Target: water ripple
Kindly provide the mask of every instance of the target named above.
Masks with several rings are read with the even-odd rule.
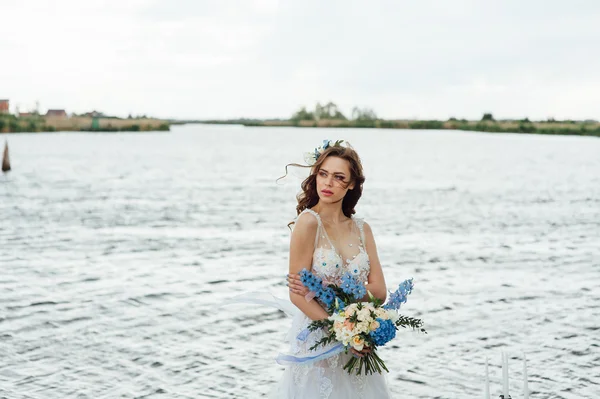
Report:
[[[0,177],[0,396],[12,399],[97,398],[195,398],[264,397],[282,372],[272,359],[280,350],[290,321],[280,312],[258,307],[217,309],[219,302],[249,290],[268,290],[285,297],[289,231],[285,225],[293,218],[299,177],[276,186],[285,164],[300,160],[303,151],[321,141],[322,130],[270,129],[242,129],[223,127],[179,126],[170,134],[100,134],[8,135],[14,171]],[[488,356],[494,396],[499,393],[501,349],[511,354],[511,392],[520,392],[522,351],[528,353],[530,389],[534,398],[598,398],[599,387],[600,251],[597,240],[600,229],[600,140],[583,137],[551,137],[443,132],[351,130],[337,129],[333,132],[350,141],[360,151],[368,178],[357,211],[372,225],[389,285],[414,275],[416,284],[405,313],[426,319],[428,336],[406,332],[380,352],[391,371],[387,381],[398,397],[431,398],[482,397],[484,361]]]

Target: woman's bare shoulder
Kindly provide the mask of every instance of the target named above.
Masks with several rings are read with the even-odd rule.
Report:
[[[364,232],[366,236],[373,237],[373,232],[370,225],[365,221],[363,221],[363,226]]]
[[[298,232],[302,233],[315,232],[318,226],[318,221],[315,216],[308,212],[303,212],[305,213],[300,214],[296,220],[294,226],[294,232],[298,231]]]
[[[308,253],[307,250],[314,245],[315,237],[318,233],[318,220],[307,212],[300,215],[296,220],[291,236],[291,240],[290,251],[294,252],[294,249],[299,250],[303,253]]]

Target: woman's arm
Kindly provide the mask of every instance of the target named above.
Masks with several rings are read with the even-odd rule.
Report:
[[[315,241],[318,225],[317,219],[312,215],[305,213],[298,218],[292,233],[290,245],[289,274],[297,274],[304,268],[311,269]],[[297,307],[308,317],[312,320],[319,320],[327,318],[329,315],[318,302],[314,300],[307,302],[304,296],[296,293],[290,290],[290,301]]]
[[[371,227],[365,221],[363,229],[364,229],[366,250],[369,257],[370,267],[370,271],[366,288],[375,297],[385,301],[387,296],[387,290],[385,280],[380,262],[378,257],[376,245]],[[369,300],[368,294],[361,300],[365,301]]]

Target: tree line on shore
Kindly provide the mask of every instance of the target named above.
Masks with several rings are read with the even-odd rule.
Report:
[[[295,121],[308,121],[331,120],[340,120],[345,121],[349,120],[339,109],[337,105],[331,101],[323,105],[317,103],[313,111],[308,111],[305,106],[293,114],[290,120]],[[351,120],[356,121],[374,121],[378,119],[377,116],[373,110],[369,108],[360,108],[355,106],[352,110]]]
[[[375,112],[370,108],[353,107],[350,119],[346,117],[332,101],[322,105],[318,102],[312,111],[303,106],[291,116],[290,120],[270,121],[248,121],[242,124],[249,126],[278,126],[321,127],[354,127],[399,129],[456,130],[491,132],[533,133],[548,134],[585,135],[600,136],[600,123],[592,120],[583,121],[567,120],[556,120],[552,118],[541,121],[532,121],[527,118],[516,120],[496,120],[491,113],[484,113],[480,120],[471,121],[452,117],[447,120],[387,120],[378,118]]]

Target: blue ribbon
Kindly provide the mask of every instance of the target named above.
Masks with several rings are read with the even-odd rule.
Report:
[[[296,339],[301,341],[305,341],[306,340],[308,336],[311,332],[308,328],[306,328],[300,332],[297,336]]]
[[[312,356],[298,356],[279,354],[276,359],[276,362],[281,365],[300,364],[310,364],[320,360],[328,358],[338,354],[345,350],[344,344],[340,343],[325,352]]]

